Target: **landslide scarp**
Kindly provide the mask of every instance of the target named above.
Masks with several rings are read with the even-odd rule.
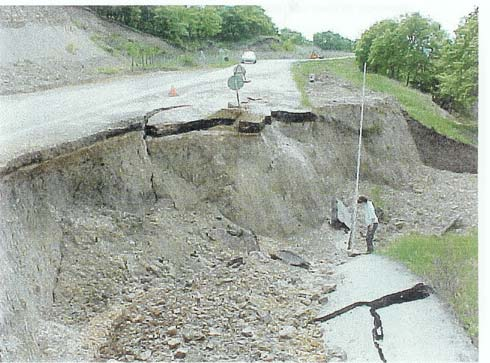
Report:
[[[104,136],[75,149],[64,146],[68,152],[52,153],[41,159],[27,159],[4,171],[0,185],[2,289],[0,295],[1,359],[91,359],[104,347],[106,356],[114,357],[119,345],[111,352],[107,344],[125,341],[114,336],[110,321],[117,323],[125,306],[146,292],[158,287],[165,300],[165,286],[179,289],[218,266],[237,256],[247,257],[253,251],[261,250],[267,260],[268,252],[278,248],[292,249],[313,260],[334,261],[337,246],[333,241],[341,233],[328,227],[330,197],[346,198],[351,194],[355,171],[358,131],[354,118],[359,108],[358,104],[344,104],[337,107],[328,106],[315,113],[279,111],[258,119],[241,113],[195,121],[190,125],[158,125],[149,127],[145,122],[134,122],[136,126],[108,137]],[[421,165],[416,147],[402,112],[388,103],[374,103],[366,108],[361,178],[401,189],[408,188],[411,170]],[[319,238],[296,241],[310,232]],[[89,339],[94,329],[101,335],[94,340]],[[64,338],[71,339],[68,345],[61,344]],[[313,288],[301,285],[309,291]]]

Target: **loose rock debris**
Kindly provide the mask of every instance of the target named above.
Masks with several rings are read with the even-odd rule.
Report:
[[[272,267],[251,255],[230,260],[238,262],[246,261],[247,265],[222,263],[209,273],[197,273],[171,286],[158,286],[139,292],[118,318],[107,340],[99,350],[99,357],[105,359],[116,359],[120,361],[145,360],[155,361],[181,359],[202,361],[213,360],[262,360],[266,361],[289,360],[325,361],[326,357],[321,339],[322,335],[319,326],[306,324],[320,307],[316,298],[305,286],[305,274],[312,275],[303,270],[295,269],[293,273],[288,265],[277,263]],[[292,274],[296,276],[293,284],[287,280]]]
[[[298,255],[290,251],[285,250],[281,250],[279,251],[271,254],[271,258],[275,260],[281,260],[284,262],[293,266],[301,267],[307,269],[311,268],[311,264]]]
[[[331,276],[333,264],[325,260],[312,259],[309,270],[271,259],[268,251],[277,250],[276,241],[253,233],[235,225],[223,217],[215,218],[212,214],[177,211],[162,201],[162,205],[142,219],[132,215],[124,215],[105,209],[98,212],[88,210],[65,216],[65,222],[71,226],[66,232],[66,247],[69,251],[61,269],[52,319],[79,330],[81,351],[68,354],[71,360],[166,361],[178,360],[195,361],[257,361],[306,361],[323,362],[328,359],[324,348],[320,326],[306,323],[316,315],[321,307],[320,300],[336,288]],[[186,252],[180,262],[165,256],[156,255],[152,246],[169,238],[170,232]],[[84,273],[83,283],[77,278],[79,288],[78,299],[74,299],[74,277]],[[54,350],[46,356],[47,360],[59,358],[61,352]],[[52,344],[47,338],[44,351],[50,352]],[[92,259],[80,259],[88,254]],[[242,250],[234,248],[239,242]]]

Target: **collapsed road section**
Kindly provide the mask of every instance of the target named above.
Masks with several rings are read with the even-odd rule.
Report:
[[[187,358],[196,360],[239,359],[265,359],[274,360],[311,359],[324,354],[317,328],[301,325],[312,318],[322,294],[314,290],[328,283],[328,273],[338,260],[336,239],[342,239],[343,232],[330,229],[327,219],[331,195],[345,197],[349,191],[345,183],[352,180],[358,130],[350,117],[360,106],[352,103],[317,113],[283,111],[264,116],[249,115],[239,110],[224,110],[205,119],[175,126],[153,123],[152,115],[136,117],[111,130],[11,160],[1,170],[0,197],[0,263],[1,267],[0,317],[2,360],[60,360],[111,358],[126,360],[143,359],[162,360]],[[423,167],[403,115],[395,106],[381,114],[375,105],[366,108],[365,166],[362,179],[409,191],[413,171]],[[269,258],[276,252],[291,250],[308,261],[309,270]],[[179,321],[176,327],[169,325],[171,321]]]

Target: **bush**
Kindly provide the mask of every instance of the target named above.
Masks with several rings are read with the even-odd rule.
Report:
[[[195,67],[198,65],[197,61],[194,56],[193,56],[189,54],[186,54],[182,56],[181,55],[180,60],[181,64],[185,67]]]
[[[77,50],[76,46],[72,43],[69,43],[65,48],[70,54],[75,55],[77,51]]]

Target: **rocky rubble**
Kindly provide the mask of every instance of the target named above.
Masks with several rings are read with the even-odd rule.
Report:
[[[224,253],[214,260],[210,271],[186,275],[175,281],[174,285],[157,285],[146,291],[139,290],[114,324],[114,329],[99,350],[100,358],[125,361],[142,360],[164,361],[184,358],[190,361],[207,361],[226,360],[249,361],[262,360],[266,361],[289,360],[325,361],[325,353],[321,339],[322,335],[318,325],[308,325],[308,321],[315,316],[320,306],[318,302],[322,284],[327,283],[328,276],[320,269],[312,273],[272,260],[263,252],[252,252],[239,267],[228,267],[226,263],[232,256]]]
[[[346,261],[345,246],[348,234],[326,223],[319,229],[283,240],[258,235],[237,225],[212,208],[188,211],[176,209],[172,201],[161,199],[143,216],[101,207],[97,209],[78,206],[59,218],[65,227],[63,253],[55,290],[53,310],[46,312],[46,321],[52,321],[40,327],[40,342],[46,360],[67,359],[129,361],[166,361],[170,360],[209,361],[225,360],[248,361],[306,360],[311,361],[344,361],[347,355],[339,347],[324,346],[319,325],[306,323],[329,301],[329,295],[336,287],[331,275],[337,265]],[[457,174],[424,167],[413,169],[412,182],[399,190],[362,181],[360,192],[373,198],[384,214],[375,239],[376,248],[400,235],[412,232],[439,234],[458,216],[457,232],[475,228],[477,218],[477,175]],[[290,265],[287,261],[270,258],[284,250],[289,251],[309,262],[310,269]],[[361,251],[365,248],[362,219],[359,215],[359,236],[354,247]],[[348,195],[339,196],[348,203]]]
[[[306,248],[292,248],[296,254],[303,254],[310,264],[310,269],[293,266],[284,261],[271,259],[271,255],[287,246],[286,242],[259,236],[234,224],[218,213],[211,211],[192,212],[178,211],[165,201],[161,201],[143,217],[104,208],[98,210],[80,209],[72,215],[64,215],[62,223],[66,224],[64,254],[54,295],[55,305],[49,316],[67,331],[71,329],[80,332],[69,351],[61,350],[53,326],[45,325],[52,332],[44,337],[43,343],[46,359],[59,359],[65,353],[70,360],[76,357],[85,360],[102,359],[124,361],[162,361],[173,360],[208,361],[225,360],[248,361],[263,360],[267,361],[288,360],[326,361],[319,324],[307,324],[318,312],[336,286],[330,278],[335,260],[325,251],[321,259]],[[161,249],[163,239],[174,239],[182,245],[176,247],[169,242],[165,254]],[[184,251],[181,259],[173,254],[174,247]]]

